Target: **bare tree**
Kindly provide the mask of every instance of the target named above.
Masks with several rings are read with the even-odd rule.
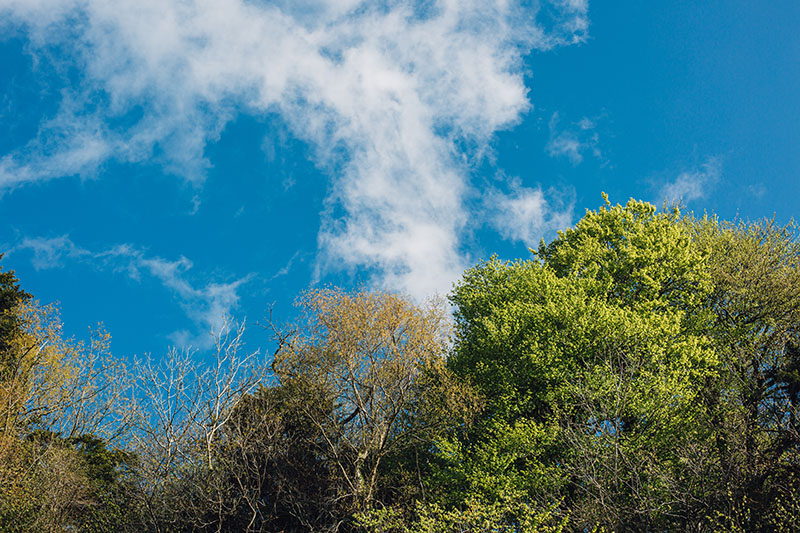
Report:
[[[223,430],[234,415],[237,403],[255,388],[264,376],[265,367],[257,351],[244,354],[243,345],[244,324],[236,324],[228,320],[215,335],[213,356],[207,364],[198,361],[193,351],[172,349],[161,362],[155,363],[150,359],[140,362],[136,368],[139,379],[136,388],[132,446],[140,458],[141,492],[144,507],[153,526],[158,529],[172,518],[189,515],[199,527],[211,509],[220,517],[229,506],[226,487],[217,483],[217,450],[222,444]],[[211,520],[220,529],[222,520]]]

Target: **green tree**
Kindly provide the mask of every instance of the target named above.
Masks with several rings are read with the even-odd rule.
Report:
[[[0,272],[0,531],[107,531],[124,529],[133,515],[130,503],[127,477],[134,460],[130,454],[110,448],[110,443],[126,425],[120,418],[121,398],[126,385],[124,367],[108,353],[109,335],[100,329],[87,344],[64,338],[55,306],[41,306],[22,290],[13,272]]]
[[[15,354],[11,351],[12,340],[18,335],[20,327],[20,321],[17,311],[19,306],[31,299],[31,295],[20,288],[19,281],[16,277],[14,271],[4,271],[0,266],[0,376],[4,376],[9,372],[13,371]],[[0,261],[4,255],[0,253]]]
[[[707,251],[713,289],[706,301],[706,308],[714,314],[709,334],[719,361],[718,373],[702,387],[703,413],[713,431],[712,444],[696,462],[703,467],[703,477],[716,481],[704,499],[717,526],[732,530],[748,531],[763,530],[792,530],[800,497],[800,244],[796,224],[780,226],[771,221],[733,224],[705,217],[691,222],[697,243]]]
[[[631,201],[625,206],[605,205],[559,235],[551,244],[540,246],[535,260],[506,263],[493,258],[467,271],[451,297],[456,310],[457,343],[448,365],[485,395],[487,407],[480,422],[465,438],[452,440],[441,448],[445,466],[440,474],[454,481],[456,500],[509,498],[545,507],[563,499],[562,509],[577,529],[605,526],[617,530],[642,530],[668,526],[675,516],[684,516],[691,497],[674,490],[683,475],[681,454],[706,431],[696,413],[698,384],[716,374],[717,358],[707,333],[711,318],[704,304],[711,290],[706,253],[694,243],[692,228],[684,223],[678,211],[659,213],[647,203]]]

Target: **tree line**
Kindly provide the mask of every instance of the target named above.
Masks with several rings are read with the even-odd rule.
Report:
[[[56,308],[40,304],[21,287],[13,271],[0,271],[0,531],[302,532],[408,533],[563,531],[794,531],[800,511],[800,243],[794,223],[782,227],[771,221],[733,223],[666,210],[635,200],[615,206],[606,203],[519,261],[486,260],[466,271],[446,301],[416,302],[389,292],[312,288],[299,297],[300,316],[292,325],[267,325],[275,349],[267,359],[243,349],[243,327],[232,322],[217,335],[211,359],[199,361],[189,352],[173,350],[160,359],[125,364],[109,352],[110,335],[98,329],[84,343],[64,337]]]

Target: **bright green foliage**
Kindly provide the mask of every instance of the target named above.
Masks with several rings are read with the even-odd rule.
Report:
[[[436,504],[418,505],[415,510],[413,519],[409,520],[403,517],[402,511],[394,508],[386,508],[358,515],[359,524],[369,533],[448,533],[459,532],[482,533],[516,533],[520,532],[559,533],[565,528],[565,519],[558,520],[554,518],[555,505],[541,510],[536,510],[523,503],[497,503],[487,504],[472,500],[461,508],[448,510]]]
[[[441,440],[437,443],[439,468],[435,469],[429,481],[430,492],[440,495],[438,499],[449,506],[457,507],[467,501],[512,504],[527,501],[530,493],[545,494],[551,493],[562,483],[560,470],[548,462],[548,454],[554,447],[558,426],[537,423],[528,419],[520,419],[513,423],[502,420],[480,423],[480,438],[468,443],[455,438]]]
[[[684,218],[677,210],[659,214],[652,205],[633,201],[622,207],[607,203],[539,249],[536,260],[507,263],[492,259],[468,271],[451,298],[456,307],[457,345],[449,366],[483,393],[487,407],[475,427],[440,444],[438,479],[449,480],[454,489],[439,498],[451,506],[476,498],[481,502],[519,501],[541,506],[555,502],[574,530],[605,529],[619,531],[664,530],[791,530],[800,486],[800,244],[795,226],[777,227],[771,222],[733,225],[710,218]]]
[[[677,212],[661,214],[648,204],[631,201],[625,206],[606,206],[586,217],[547,246],[541,245],[537,260],[508,263],[493,259],[467,271],[451,298],[456,307],[457,349],[449,365],[485,395],[488,408],[470,436],[442,447],[446,475],[462,481],[458,490],[466,496],[496,501],[490,487],[511,487],[523,501],[555,502],[566,495],[576,526],[592,528],[593,515],[612,527],[654,527],[661,520],[652,501],[675,498],[667,493],[679,472],[679,453],[694,434],[702,433],[695,411],[699,383],[715,374],[717,360],[704,326],[710,318],[701,305],[711,289],[705,253],[693,244],[691,228],[682,222]]]
[[[699,247],[693,246],[691,228],[681,221],[680,212],[676,209],[668,213],[657,213],[654,206],[645,202],[631,200],[624,206],[611,206],[605,195],[606,205],[595,212],[587,211],[585,216],[574,228],[559,232],[558,238],[548,245],[541,243],[537,256],[561,278],[570,277],[593,280],[593,296],[642,310],[671,307],[682,309],[693,308],[702,303],[711,283],[705,269],[705,256]]]

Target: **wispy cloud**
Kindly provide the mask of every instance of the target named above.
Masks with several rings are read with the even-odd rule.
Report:
[[[547,153],[553,157],[567,157],[573,165],[579,165],[584,159],[585,155],[590,155],[602,161],[603,155],[599,147],[599,135],[596,129],[596,120],[585,117],[578,121],[567,125],[562,124],[558,113],[556,112],[551,117],[548,124],[550,135],[546,148]]]
[[[681,202],[688,203],[698,199],[705,198],[710,188],[718,182],[721,172],[721,160],[717,157],[709,157],[705,162],[696,168],[681,173],[672,181],[666,183],[661,187],[656,203],[667,201],[668,205]]]
[[[554,190],[550,190],[547,195],[541,188],[530,188],[521,186],[518,182],[513,182],[509,194],[494,190],[488,197],[488,208],[491,215],[490,222],[505,239],[521,242],[530,247],[536,246],[541,238],[548,232],[562,229],[571,225],[574,200]]]
[[[292,256],[285,265],[274,274],[269,280],[274,280],[280,277],[285,276],[290,272],[292,268],[294,263],[298,258],[302,254],[298,249]]]
[[[74,260],[78,260],[90,258],[94,255],[90,252],[77,246],[70,240],[68,236],[64,235],[53,238],[26,238],[19,244],[11,248],[9,253],[19,250],[27,250],[33,253],[31,261],[36,270],[42,270],[63,267],[65,259]]]
[[[154,278],[171,291],[186,314],[195,324],[195,331],[182,330],[171,333],[170,340],[180,346],[190,345],[205,348],[211,344],[210,332],[218,332],[226,323],[225,319],[239,304],[238,288],[249,280],[250,276],[226,283],[210,282],[198,285],[191,282],[189,272],[193,265],[191,261],[184,257],[171,261],[155,256],[149,256],[143,251],[127,244],[118,245],[108,249],[94,251],[78,246],[66,235],[52,238],[26,238],[11,248],[10,253],[25,251],[32,253],[32,264],[38,270],[65,267],[69,261],[89,263],[98,268],[121,273],[137,281],[146,275]]]
[[[515,124],[530,107],[521,58],[532,49],[544,50],[583,41],[589,24],[585,0],[546,0],[525,8],[512,2],[476,0],[379,3],[333,0],[255,2],[227,0],[0,0],[0,19],[25,29],[33,54],[49,49],[57,67],[77,66],[82,78],[66,92],[60,112],[42,125],[37,137],[21,150],[0,158],[0,190],[66,175],[90,175],[109,159],[131,162],[158,160],[170,171],[200,184],[207,164],[203,150],[238,113],[281,115],[294,135],[312,145],[317,162],[335,179],[319,238],[319,269],[370,268],[377,273],[376,282],[417,295],[446,288],[465,266],[458,245],[468,219],[463,202],[470,188],[459,146],[484,146],[495,132]]]

